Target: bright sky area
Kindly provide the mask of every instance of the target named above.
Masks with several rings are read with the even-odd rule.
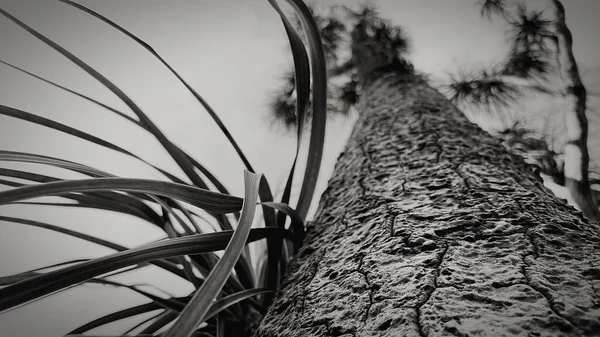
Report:
[[[265,173],[275,190],[281,189],[292,161],[296,136],[272,121],[268,108],[269,97],[281,83],[279,78],[292,62],[281,20],[265,0],[208,0],[186,1],[130,0],[86,1],[81,3],[109,17],[152,45],[217,111],[258,172]],[[171,139],[207,167],[236,195],[243,195],[242,163],[210,117],[178,81],[148,53],[125,36],[85,14],[56,1],[0,0],[0,7],[32,26],[87,62],[113,81],[137,103]],[[419,70],[440,79],[462,67],[486,65],[502,59],[507,51],[503,22],[490,22],[480,17],[476,0],[379,0],[374,2],[386,18],[406,29],[414,45],[410,58]],[[102,109],[0,64],[0,103],[54,119],[111,141],[172,172],[180,172],[152,137]],[[144,301],[141,297],[125,290],[88,285],[66,291],[24,307],[0,315],[0,330],[13,332],[14,337],[61,335],[101,315]],[[61,134],[0,116],[0,139],[2,149],[38,153],[80,162],[125,177],[162,178],[159,174],[136,161]],[[93,97],[121,111],[128,111],[125,105],[92,78],[4,17],[0,17],[0,59]],[[4,276],[61,261],[107,255],[109,250],[43,230],[0,222],[0,275]],[[131,246],[161,238],[160,231],[138,220],[92,211],[2,206],[0,214],[26,217],[62,225]],[[575,53],[590,89],[600,92],[600,53],[597,16],[600,11],[600,0],[565,0],[568,22],[575,39]],[[326,146],[317,199],[325,187],[338,154],[347,139],[354,118],[329,118]],[[148,268],[122,280],[143,283],[150,277],[166,289],[177,289],[176,295],[186,294],[191,288]],[[533,115],[543,115],[548,111],[560,111],[558,102],[547,101],[527,104]],[[600,125],[600,105],[592,98],[591,122]],[[351,4],[357,1],[319,1],[319,9],[335,4]],[[526,3],[541,9],[548,1],[534,0]],[[43,170],[60,177],[73,178],[58,170]],[[600,157],[596,143],[590,145],[596,159]],[[25,165],[1,164],[5,167],[34,168]],[[119,333],[119,328],[97,331],[101,333]],[[599,130],[593,125],[592,136]]]

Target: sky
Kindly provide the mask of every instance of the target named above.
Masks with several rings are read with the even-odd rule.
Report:
[[[267,1],[231,0],[162,1],[156,0],[87,0],[80,2],[119,23],[154,47],[209,103],[227,126],[257,171],[264,173],[277,193],[285,181],[293,156],[296,136],[272,120],[268,107],[269,99],[281,83],[280,77],[292,65],[285,34],[280,20]],[[236,195],[243,195],[242,163],[210,117],[178,81],[146,51],[126,37],[87,15],[57,1],[39,0],[0,0],[0,7],[38,30],[84,60],[114,82],[142,108],[167,136],[207,167]],[[462,67],[487,65],[502,60],[507,50],[505,27],[499,20],[489,21],[480,17],[475,0],[372,0],[389,20],[405,28],[412,41],[413,50],[409,57],[418,69],[440,79]],[[53,119],[109,140],[172,172],[180,172],[153,138],[127,122],[82,100],[0,64],[0,103]],[[29,305],[0,315],[0,329],[12,332],[15,337],[60,335],[99,316],[144,300],[128,291],[97,286],[84,286],[65,291]],[[0,116],[0,143],[5,150],[32,152],[77,161],[125,177],[162,178],[139,162],[55,132]],[[0,16],[0,59],[90,96],[126,113],[127,107],[92,78],[6,18]],[[0,222],[0,277],[65,260],[101,256],[111,251],[46,231]],[[161,237],[161,233],[139,220],[93,211],[1,206],[0,214],[42,220],[102,237],[127,246],[135,246]],[[575,38],[574,51],[590,90],[600,91],[600,42],[597,15],[600,11],[600,0],[566,0],[567,20]],[[329,119],[325,153],[316,200],[324,189],[336,159],[347,139],[355,116],[347,118],[333,117]],[[149,277],[168,289],[178,289],[178,295],[190,290],[189,286],[149,269],[123,279],[132,282],[145,282]],[[532,120],[553,112],[556,120],[561,102],[537,99],[520,106]],[[591,98],[591,134],[597,134],[600,117],[599,99]],[[59,170],[40,169],[34,165],[2,164],[2,167],[19,167],[67,178],[75,178]],[[353,4],[357,1],[324,0],[317,3],[318,8],[339,4]],[[592,154],[600,159],[600,140],[590,144]],[[548,1],[528,0],[527,5],[542,9]]]

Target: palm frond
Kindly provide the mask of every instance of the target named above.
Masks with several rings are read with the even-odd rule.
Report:
[[[274,94],[269,104],[275,120],[282,122],[284,126],[288,129],[292,129],[297,123],[296,116],[295,99],[291,96],[287,96],[280,94]]]
[[[490,76],[491,71],[481,70],[478,72],[470,72],[462,71],[457,75],[451,76],[450,83],[444,87],[450,96],[451,101],[457,104],[472,104],[480,107],[485,106],[494,105],[502,107],[515,102],[520,96],[521,92],[518,87],[499,78],[494,76]]]
[[[551,62],[544,52],[537,50],[526,49],[518,50],[513,49],[509,55],[507,60],[503,66],[501,73],[502,75],[517,76],[525,79],[544,78],[554,70]]]
[[[498,15],[507,18],[508,16],[508,12],[507,8],[509,5],[509,0],[480,0],[478,4],[481,8],[481,15],[491,20],[494,15]]]
[[[280,82],[279,88],[277,92],[273,93],[268,104],[270,110],[274,116],[274,120],[282,122],[286,128],[290,129],[295,126],[297,121],[296,110],[296,90],[295,75],[293,71],[289,70],[284,73]]]
[[[553,21],[545,18],[543,11],[529,11],[525,5],[522,3],[517,5],[516,10],[516,16],[508,20],[510,27],[509,34],[510,40],[519,45],[528,46],[535,44],[539,45],[544,43],[544,40],[553,36],[552,27]]]

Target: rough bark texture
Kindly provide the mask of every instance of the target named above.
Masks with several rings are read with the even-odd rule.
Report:
[[[256,337],[316,336],[600,336],[600,226],[584,219],[580,213],[551,196],[521,158],[509,154],[498,141],[471,123],[443,96],[423,82],[401,83],[396,76],[385,76],[364,88],[360,117],[323,196],[315,221],[309,226],[305,245],[291,263],[281,289],[256,333]]]

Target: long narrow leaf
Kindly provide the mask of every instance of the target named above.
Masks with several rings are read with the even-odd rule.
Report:
[[[135,198],[131,198],[126,195],[110,192],[99,192],[86,195],[75,194],[71,193],[63,196],[81,202],[91,204],[86,206],[123,212],[139,216],[143,218],[145,214],[137,214],[138,210],[147,210],[151,222],[160,226],[163,230],[164,224],[161,218],[149,207]],[[23,179],[29,179],[40,182],[53,182],[59,180],[55,178],[21,171],[6,169],[0,169],[0,175],[6,175]],[[199,254],[191,256],[196,268],[205,268],[210,270],[217,260],[216,256],[214,260],[210,254]],[[227,289],[231,291],[238,291],[243,288],[239,283],[238,279],[245,271],[247,276],[252,271],[247,271],[236,265],[237,276],[232,276],[228,282]],[[170,208],[170,203],[165,204],[162,200],[155,198],[150,201],[156,202],[164,209],[165,209],[178,219],[178,217]],[[190,212],[187,211],[185,207],[181,206],[175,201],[170,201],[176,206],[185,214]],[[22,186],[22,184],[7,182],[10,186]],[[188,217],[193,221],[191,214],[188,214]],[[185,272],[190,277],[190,270]],[[200,266],[195,264],[200,262]],[[63,203],[62,206],[67,206]]]
[[[232,145],[248,170],[253,171],[252,167],[243,153],[224,124],[213,109],[210,106],[183,78],[158,54],[150,45],[113,21],[98,13],[82,5],[69,0],[58,0],[64,3],[74,7],[82,11],[95,17],[111,26],[132,39],[148,51],[166,67],[170,70],[173,75],[185,86],[202,105],[207,111],[219,127],[223,133]]]
[[[71,264],[79,263],[89,261],[89,259],[76,259],[74,260],[66,261],[43,267],[34,269],[17,274],[5,276],[0,277],[0,286],[4,286],[21,281],[28,278],[39,275],[42,270],[55,268]]]
[[[126,104],[139,119],[142,124],[151,132],[171,156],[192,182],[198,186],[202,187],[206,186],[200,177],[195,172],[192,165],[182,151],[171,142],[167,138],[142,110],[134,103],[132,99],[113,83],[93,68],[83,61],[53,41],[12,15],[0,8],[0,13],[31,34],[64,56],[102,84]]]
[[[327,76],[325,56],[320,36],[319,29],[310,12],[309,8],[300,0],[286,0],[294,9],[300,18],[308,44],[311,58],[312,90],[312,122],[308,156],[303,182],[298,202],[296,209],[303,220],[305,219],[309,209],[315,189],[319,174],[323,150],[325,134],[326,124],[327,92]],[[275,0],[268,0],[271,2],[277,1]]]
[[[102,317],[97,319],[82,326],[70,332],[65,336],[70,336],[79,335],[95,328],[118,321],[142,314],[150,312],[157,310],[162,309],[158,304],[153,302],[144,304],[121,310]]]
[[[299,214],[287,204],[281,203],[270,202],[261,204],[268,206],[278,210],[283,214],[289,216],[291,220],[290,226],[295,236],[294,243],[294,250],[297,251],[301,246],[303,241],[304,235],[304,224]]]
[[[269,1],[280,16],[284,25],[291,46],[294,63],[294,67],[296,95],[296,109],[297,131],[296,151],[293,162],[284,190],[281,202],[285,203],[289,203],[289,199],[291,192],[291,188],[296,164],[300,148],[306,115],[306,112],[310,96],[310,63],[306,49],[300,37],[287,17],[283,12],[275,1]],[[279,217],[277,222],[280,223]]]
[[[202,105],[213,119],[234,148],[248,170],[254,173],[254,170],[235,140],[216,113],[210,106],[172,67],[147,43],[116,23],[102,15],[82,5],[69,0],[60,0],[60,1],[95,17],[111,26],[135,41],[149,52],[171,71],[171,72],[192,94]],[[192,181],[202,188],[206,187],[199,177],[195,176],[195,173],[191,167],[189,156],[170,143],[151,122],[141,112],[136,111],[136,106],[121,92],[103,77],[77,58],[63,49],[57,45],[53,47],[75,62],[82,67],[96,78],[102,81],[102,83],[122,98],[138,116],[141,122],[147,126],[148,130],[155,134],[157,138],[169,152]],[[242,258],[240,266],[235,268],[240,275],[241,281],[251,288],[253,285],[249,264],[246,263],[247,259]],[[261,201],[268,202],[273,201],[272,194],[265,179],[259,190]],[[262,209],[265,214],[265,219],[271,222],[275,222],[275,213],[268,209]],[[231,229],[226,217],[221,217],[219,222],[223,225],[223,229]],[[205,169],[200,165],[195,166],[202,171],[214,183],[219,180],[211,179],[212,175],[208,175]],[[54,43],[41,35],[37,37],[43,39],[47,43]],[[249,256],[249,251],[245,250],[244,256]],[[25,28],[33,34],[32,29]]]
[[[120,178],[98,178],[94,179],[86,179],[67,181],[62,181],[28,186],[0,192],[0,205],[32,198],[45,196],[56,195],[73,192],[87,192],[116,190],[159,195],[184,201],[211,212],[220,213],[230,213],[240,210],[243,202],[241,198],[205,190],[192,186],[174,183],[144,179]]]
[[[184,221],[167,205],[163,203],[163,210],[165,210],[169,213],[163,213],[163,217],[165,224],[166,231],[170,238],[174,238],[180,235],[175,231],[169,218],[169,214],[177,220],[187,233],[189,236],[194,234]],[[194,274],[192,265],[193,261],[191,262],[185,259],[185,256],[178,256],[177,259],[183,267],[185,273],[189,281],[193,284],[196,289],[200,287],[202,280],[200,279]]]
[[[35,299],[78,284],[92,278],[129,266],[172,257],[216,251],[225,249],[233,235],[233,231],[221,231],[223,232],[202,234],[172,239],[151,243],[140,247],[98,258],[94,260],[43,274],[0,289],[0,312],[28,302]],[[245,242],[251,242],[275,235],[281,235],[289,238],[290,236],[285,230],[278,228],[259,228],[250,230],[249,236]]]
[[[196,328],[203,320],[210,308],[213,301],[222,288],[232,271],[234,266],[241,255],[250,232],[256,208],[257,196],[260,183],[262,176],[245,171],[245,197],[240,220],[233,236],[226,249],[222,258],[212,271],[206,281],[197,293],[192,298],[178,319],[165,335],[165,337],[188,337],[192,335]]]
[[[72,194],[62,195],[63,197],[77,201],[80,204],[71,204],[70,206],[83,206],[115,211],[136,216],[158,225],[163,226],[163,221],[158,214],[139,199],[156,202],[170,213],[172,213],[171,207],[175,207],[181,211],[189,220],[199,234],[200,230],[193,216],[195,214],[188,210],[180,203],[176,201],[167,199],[163,200],[152,197],[148,198],[144,195],[134,195],[130,196],[113,192],[98,192],[85,195],[70,193]],[[57,178],[39,174],[17,170],[0,168],[0,176],[5,176],[33,181],[40,183],[56,182],[61,180]],[[22,187],[24,184],[0,180],[0,183],[14,187]],[[61,204],[53,203],[54,205],[67,206],[67,204]],[[44,204],[50,205],[48,202]]]
[[[99,81],[121,99],[138,117],[142,125],[155,136],[193,183],[202,188],[207,188],[206,183],[195,173],[190,156],[173,144],[141,110],[129,97],[116,86],[106,78],[84,62],[69,52],[52,41],[14,17],[7,13],[2,11],[4,15],[59,52],[76,64]],[[59,0],[62,2],[85,12],[99,19],[120,31],[140,44],[154,55],[181,81],[204,106],[230,141],[250,171],[252,171],[250,164],[246,159],[234,140],[216,114],[198,93],[190,86],[183,79],[180,75],[146,43],[112,21],[96,12],[84,6],[68,0]],[[196,167],[203,172],[220,191],[224,193],[221,183],[201,165],[196,162]],[[224,225],[224,229],[231,229],[226,217],[216,217],[220,224]],[[265,199],[264,201],[273,201]],[[248,265],[243,267],[247,269]]]
[[[0,63],[4,64],[28,75],[54,86],[66,91],[101,107],[110,111],[142,128],[148,132],[148,128],[137,120],[130,117],[122,112],[115,109],[94,99],[44,78],[0,59]],[[194,159],[185,153],[183,153],[193,165],[201,171],[217,189],[220,193],[230,194],[226,188],[222,184],[214,175],[200,164]],[[168,178],[175,182],[182,182],[178,178],[174,178],[171,174]],[[160,172],[164,174],[166,172]]]
[[[4,105],[0,105],[0,114],[25,121],[42,126],[74,136],[107,148],[133,157],[142,160],[132,153],[124,149],[109,142],[74,128],[38,115]]]
[[[210,309],[205,316],[205,320],[207,320],[218,314],[220,312],[235,304],[252,297],[262,294],[272,292],[274,291],[272,290],[261,288],[256,288],[254,289],[249,289],[233,294],[224,297],[218,300],[212,305]]]
[[[25,202],[17,202],[13,203],[37,205],[42,205],[68,207],[83,207],[113,211],[124,214],[132,215],[158,226],[162,226],[162,220],[154,210],[144,203],[135,198],[126,195],[113,192],[96,192],[98,193],[81,194],[71,193],[62,195],[63,198],[69,199],[78,202],[69,204],[63,203],[47,203]],[[17,170],[0,168],[0,176],[5,176],[42,183],[60,181],[60,179],[39,174]],[[20,183],[0,179],[0,183],[12,187],[21,187],[25,185]]]
[[[0,105],[0,115],[4,115],[56,130],[81,139],[126,155],[136,159],[153,168],[171,180],[178,183],[183,183],[183,181],[166,171],[152,164],[131,152],[109,142],[79,130],[63,124],[28,112],[3,105]],[[206,188],[206,184],[200,187]]]
[[[164,314],[143,330],[137,336],[144,334],[148,334],[154,336],[156,332],[162,329],[177,318],[179,316],[179,312],[170,311],[164,313]]]
[[[105,177],[112,176],[110,174],[82,164],[57,158],[53,157],[35,154],[13,151],[0,150],[0,161],[4,161],[21,162],[41,164],[53,166],[69,170],[87,175],[91,177]]]
[[[143,320],[132,327],[123,334],[125,336],[132,335],[134,331],[138,330],[139,329],[143,326],[151,322],[151,321],[155,321],[157,320],[161,317],[171,312],[173,312],[169,310],[151,316],[148,318]]]
[[[180,311],[184,308],[185,304],[178,299],[170,298],[165,299],[147,292],[133,285],[129,285],[103,278],[93,278],[86,281],[86,283],[112,286],[117,287],[126,288],[135,292],[151,300],[155,303],[164,308],[173,310]],[[1,278],[0,285],[7,285],[43,274],[43,273],[36,271],[30,271],[15,275]],[[75,263],[74,261],[70,261],[67,263],[58,264],[49,267],[54,267],[62,265]],[[86,259],[81,259],[77,262],[85,261],[89,261]]]
[[[20,218],[11,217],[5,216],[0,215],[0,221],[12,222],[35,227],[42,228],[64,234],[97,244],[105,247],[113,249],[118,251],[122,251],[127,249],[126,247],[89,235],[79,232],[68,229],[43,222]]]
[[[192,157],[186,154],[185,154],[190,161],[200,172],[206,176],[209,181],[213,184],[220,193],[227,194],[231,194],[223,184],[209,171]],[[238,214],[237,218],[239,218],[239,211],[235,213]],[[224,228],[227,229],[232,229],[230,228]]]
[[[113,108],[90,97],[73,90],[49,80],[42,77],[26,70],[16,66],[3,60],[0,60],[0,64],[1,63],[14,69],[44,82],[65,91],[77,96],[83,99],[101,107],[112,112],[134,124],[146,129],[139,121],[132,118],[124,113]]]
[[[75,231],[67,229],[47,223],[43,222],[20,218],[0,216],[0,221],[3,221],[15,223],[41,228],[57,232],[74,237],[122,252],[128,250],[128,248],[106,240],[101,239]],[[167,261],[158,260],[151,262],[155,265],[181,277],[185,278],[185,276],[177,267],[177,266]]]
[[[93,279],[86,281],[89,283],[94,283],[98,284],[111,286],[116,287],[126,288],[135,292],[151,300],[155,303],[166,309],[180,311],[184,308],[185,304],[184,299],[170,298],[165,299],[145,291],[133,285],[129,285],[118,282],[105,279]]]
[[[86,100],[110,111],[142,128],[147,131],[149,130],[145,125],[121,112],[98,101],[80,93],[60,85],[9,63],[2,60],[0,62],[21,72],[59,88]],[[198,170],[203,173],[216,188],[220,192],[226,194],[230,194],[226,188],[222,184],[214,175],[194,159],[185,153],[183,153]],[[156,169],[168,178],[174,182],[183,183],[180,179],[172,175],[165,171],[146,163]],[[239,218],[239,212],[235,212],[234,214],[238,220]],[[231,229],[231,226],[227,226],[223,229]],[[204,186],[198,186],[202,188],[207,188]],[[224,224],[228,224],[226,221]]]
[[[0,150],[0,161],[12,161],[36,163],[50,165],[67,169],[94,177],[114,177],[113,175],[81,164],[52,157],[45,156],[27,153]],[[125,207],[128,205],[134,208],[133,213],[137,206],[140,210],[147,210],[148,214],[155,224],[160,223],[156,221],[157,217],[154,211],[150,209],[145,205],[134,198],[116,193],[103,191],[94,193],[103,196],[111,196],[102,203],[101,208],[106,208],[106,202],[110,202],[110,199],[114,199]],[[236,270],[241,281],[247,286],[252,285],[251,270],[246,259],[241,260],[240,266],[236,266]],[[149,198],[142,195],[136,195],[136,197],[155,202],[161,202],[152,196]],[[177,203],[167,200],[167,204],[172,204],[177,207]],[[223,226],[226,228],[231,228],[231,226]],[[71,194],[66,197],[73,197]],[[83,196],[77,199],[86,198]],[[234,211],[237,212],[239,208]]]
[[[297,141],[295,154],[282,197],[282,203],[289,203],[294,174],[300,148],[304,124],[305,115],[310,94],[310,68],[309,59],[304,45],[300,37],[287,17],[280,8],[275,0],[269,0],[270,3],[280,16],[284,25],[291,46],[294,62],[297,97],[296,107],[297,129]],[[271,241],[269,244],[268,257],[265,280],[267,289],[276,289],[281,275],[279,270],[282,245],[281,241],[277,242]],[[283,227],[285,220],[285,214],[279,211],[276,220],[278,226]],[[270,294],[264,297],[264,304],[270,303],[273,295]],[[302,192],[305,188],[305,185],[303,185]]]
[[[197,278],[193,274],[189,266],[185,266],[189,263],[185,260],[181,262],[185,269],[184,268],[185,273],[188,277],[194,284],[199,285]],[[176,219],[180,218],[171,210],[170,206],[165,203],[159,198],[154,198],[154,201],[159,203],[163,209],[171,213]],[[54,231],[55,230],[64,232],[65,230],[59,227],[55,227]],[[94,240],[95,238],[87,236],[86,239],[89,240]],[[230,286],[236,286],[236,282],[232,282],[234,283],[230,283]],[[180,220],[184,227],[187,225],[182,221]],[[74,235],[73,233],[65,233],[67,234]],[[185,208],[181,208],[184,212],[185,212]],[[238,268],[243,271],[243,267]],[[110,248],[116,249],[114,246]],[[199,257],[195,257],[196,261]],[[92,181],[97,182],[97,179]],[[207,267],[210,269],[210,266]]]
[[[137,216],[161,227],[161,220],[153,210],[138,199],[141,198],[145,200],[157,202],[156,198],[152,196],[148,197],[143,195],[131,196],[106,191],[102,191],[85,195],[79,195],[68,192],[60,196],[84,203],[89,207],[91,206],[96,208],[116,211]],[[108,173],[77,163],[51,157],[19,152],[3,151],[0,150],[0,161],[12,161],[36,163],[54,166],[70,170],[93,177],[115,177]],[[39,182],[58,182],[59,179],[38,174],[8,169],[0,169],[0,174],[2,175]],[[16,187],[22,187],[22,184],[3,180],[1,182],[6,185]]]

